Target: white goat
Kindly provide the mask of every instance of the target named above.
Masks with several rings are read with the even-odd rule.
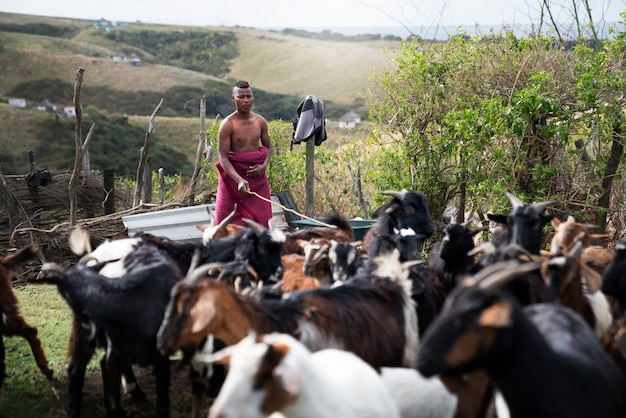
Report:
[[[359,418],[400,417],[398,408],[382,378],[372,367],[350,352],[334,349],[326,349],[312,353],[296,339],[286,334],[273,333],[258,337],[252,333],[238,343],[211,355],[197,355],[195,359],[218,363],[230,363],[229,371],[225,382],[210,411],[209,417],[247,418],[281,414],[286,417],[347,418]]]

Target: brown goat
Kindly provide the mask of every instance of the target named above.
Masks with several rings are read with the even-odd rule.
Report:
[[[234,235],[245,226],[230,223],[237,211],[237,205],[235,204],[232,212],[218,224],[215,226],[213,221],[208,224],[200,224],[195,226],[202,232],[202,240],[205,245],[209,241],[214,240],[228,236]]]
[[[336,226],[336,228],[324,227],[306,228],[290,232],[286,234],[286,240],[284,244],[284,254],[295,253],[304,255],[303,247],[300,241],[309,241],[315,238],[332,239],[341,242],[350,242],[354,241],[354,237],[352,228],[346,220],[337,216],[331,216],[324,220],[325,223]]]
[[[257,301],[237,293],[227,285],[217,280],[204,280],[199,283],[186,280],[177,283],[172,290],[170,304],[157,337],[157,345],[162,352],[172,352],[182,347],[198,347],[202,339],[209,334],[229,345],[235,344],[247,335],[251,329],[259,333],[279,332],[297,335],[310,350],[314,351],[331,346],[352,351],[375,367],[389,366],[393,367],[414,365],[418,342],[416,310],[401,286],[389,280],[372,278],[354,286],[342,286],[332,289],[320,289],[304,292],[296,292],[286,299]]]
[[[3,334],[8,337],[20,336],[27,340],[29,344],[37,365],[41,371],[48,379],[52,379],[53,370],[49,368],[48,363],[41,341],[38,336],[38,332],[37,328],[27,323],[19,307],[19,302],[13,290],[12,281],[16,276],[15,266],[23,264],[33,259],[39,255],[41,251],[41,247],[37,244],[32,244],[0,259],[0,302],[2,306],[4,326]]]
[[[574,217],[570,215],[566,221],[561,221],[557,218],[552,218],[551,223],[555,230],[550,246],[550,253],[554,254],[570,251],[577,241],[581,241],[583,245],[583,249],[580,258],[581,261],[601,274],[613,257],[613,251],[603,246],[595,245],[591,243],[608,238],[607,234],[594,234],[590,231],[595,228],[595,225],[581,223],[576,221]]]
[[[320,287],[320,282],[314,277],[305,274],[304,267],[306,259],[303,255],[291,253],[293,254],[285,254],[281,256],[283,268],[282,291],[288,293],[295,291],[310,290],[316,289]]]
[[[303,265],[304,273],[309,276],[314,277],[318,280],[321,286],[330,286],[332,283],[332,274],[330,267],[329,250],[333,240],[322,238],[315,238],[309,241],[303,241],[302,244],[304,251],[305,260]]]

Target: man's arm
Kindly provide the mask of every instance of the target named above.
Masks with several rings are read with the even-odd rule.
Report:
[[[265,119],[261,116],[261,135],[260,133],[261,144],[266,147],[268,151],[263,163],[263,170],[267,170],[266,169],[270,161],[271,153],[272,149],[271,148],[271,143],[268,131],[268,125]]]
[[[248,191],[250,190],[248,182],[240,176],[233,166],[229,158],[229,153],[231,149],[231,139],[233,131],[232,123],[227,118],[220,126],[218,133],[218,155],[220,164],[229,177],[238,184],[238,191]]]

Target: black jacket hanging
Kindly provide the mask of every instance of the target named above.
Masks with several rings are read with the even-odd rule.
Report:
[[[318,146],[327,139],[327,135],[325,127],[324,106],[323,102],[313,95],[309,95],[298,105],[296,113],[297,115],[293,123],[294,127],[294,132],[292,144],[298,144],[304,141],[305,142],[314,137],[316,146]]]

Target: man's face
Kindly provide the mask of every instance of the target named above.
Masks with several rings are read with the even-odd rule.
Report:
[[[254,100],[252,90],[249,88],[236,88],[233,94],[233,102],[235,103],[237,110],[244,111],[250,111]]]

